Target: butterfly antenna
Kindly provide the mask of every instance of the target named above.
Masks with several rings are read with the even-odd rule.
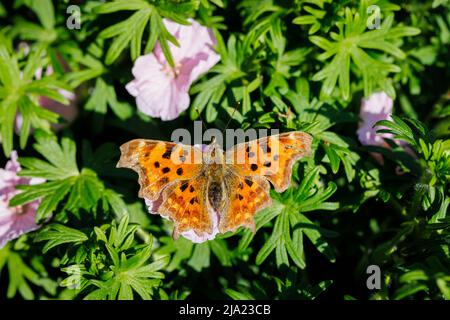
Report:
[[[231,120],[232,120],[235,113],[237,109],[237,106],[235,106],[231,115],[230,116],[230,117],[225,127],[224,131],[226,131],[226,130],[231,122]],[[240,102],[237,102],[237,105],[240,105]]]
[[[198,116],[200,119],[202,123],[202,125],[205,129],[206,130],[208,129],[206,125],[206,123],[203,119],[200,112],[199,111],[195,106],[196,113],[197,111]]]

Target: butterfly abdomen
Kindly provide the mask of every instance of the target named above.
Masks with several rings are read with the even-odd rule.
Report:
[[[207,193],[209,202],[213,209],[217,211],[220,211],[223,201],[222,202],[223,196],[223,189],[221,184],[215,181],[209,183]]]

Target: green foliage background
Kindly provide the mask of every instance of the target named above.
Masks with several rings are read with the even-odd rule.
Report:
[[[0,127],[4,164],[12,149],[18,149],[24,176],[46,178],[45,184],[24,187],[9,205],[20,205],[42,197],[36,219],[46,227],[17,239],[0,250],[0,298],[25,299],[149,299],[219,298],[244,299],[450,299],[450,219],[448,212],[450,81],[450,4],[448,0],[421,1],[349,0],[145,0],[83,1],[17,0],[0,3]],[[246,229],[196,245],[184,239],[172,240],[170,223],[148,212],[137,195],[137,177],[127,170],[115,169],[120,144],[134,138],[169,139],[172,129],[184,127],[192,131],[192,122],[197,116],[196,108],[210,127],[223,128],[232,114],[231,128],[273,128],[308,131],[314,138],[314,156],[303,159],[295,166],[292,185],[284,194],[271,193],[274,205],[258,214],[256,236]],[[132,62],[160,42],[168,61],[172,58],[167,43],[174,40],[161,22],[164,17],[184,24],[190,16],[215,30],[221,62],[191,87],[191,108],[174,121],[162,122],[139,113],[124,87],[131,78]],[[417,155],[417,160],[390,141],[391,149],[361,146],[356,135],[361,98],[381,89],[394,98],[394,121],[382,123],[395,138],[408,142]],[[58,115],[40,107],[36,101],[40,95],[65,103],[59,88],[77,92],[80,117],[58,134],[51,131],[50,123],[59,121]],[[366,267],[372,264],[380,265],[383,277],[382,290],[371,291],[366,288]],[[81,30],[69,30],[66,25],[68,5],[77,4],[81,10]],[[366,28],[374,20],[366,8],[377,4],[381,13],[381,29]],[[55,74],[37,80],[33,76],[37,68],[52,66]],[[19,110],[25,120],[19,135],[14,135],[14,119]],[[370,152],[382,152],[386,162],[381,166],[371,157]],[[23,40],[32,47],[27,56],[19,45]],[[66,73],[58,57],[62,57],[72,70]]]

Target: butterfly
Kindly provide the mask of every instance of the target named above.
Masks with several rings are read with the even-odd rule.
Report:
[[[307,133],[294,131],[237,144],[224,152],[214,138],[211,143],[203,148],[176,143],[156,140],[137,139],[127,142],[120,147],[121,155],[117,167],[131,168],[138,173],[140,187],[139,196],[152,206],[150,210],[174,222],[173,238],[177,239],[180,234],[188,238],[187,234],[194,233],[199,242],[211,239],[218,233],[233,231],[242,226],[249,228],[255,233],[255,213],[271,205],[270,183],[278,193],[287,189],[290,183],[292,167],[296,160],[311,153],[312,137]]]

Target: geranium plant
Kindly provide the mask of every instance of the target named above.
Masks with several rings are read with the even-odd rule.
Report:
[[[450,300],[450,218],[449,214],[450,140],[450,2],[445,0],[409,1],[403,5],[391,0],[235,0],[131,0],[41,1],[16,0],[0,2],[0,299],[335,299],[431,299]],[[293,166],[289,187],[283,192],[270,191],[271,204],[255,214],[255,223],[223,234],[216,229],[205,238],[193,233],[173,237],[173,219],[155,214],[154,203],[140,198],[138,178],[132,171],[117,168],[121,145],[133,139],[171,140],[176,129],[186,129],[194,135],[193,143],[201,150],[194,121],[201,121],[204,128],[224,130],[276,129],[281,133],[300,130],[313,140],[309,150]]]

